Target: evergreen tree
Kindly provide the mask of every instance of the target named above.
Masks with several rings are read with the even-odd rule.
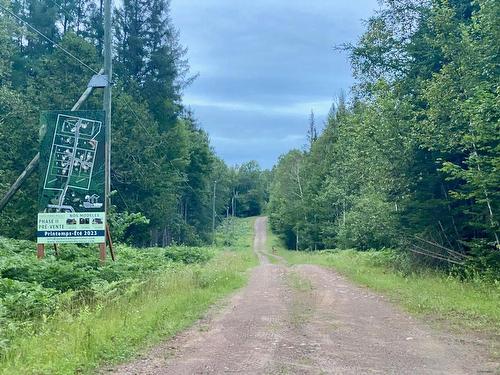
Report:
[[[307,138],[309,143],[309,147],[312,148],[313,143],[317,140],[317,130],[316,126],[314,113],[312,109],[309,118],[309,126],[307,134]]]

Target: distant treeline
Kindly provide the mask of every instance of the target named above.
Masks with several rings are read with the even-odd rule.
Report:
[[[182,91],[195,78],[190,74],[185,48],[179,43],[179,33],[170,20],[169,0],[124,0],[114,12],[114,52],[112,144],[112,202],[114,206],[110,219],[116,239],[140,245],[180,243],[197,244],[211,239],[213,185],[216,180],[216,201],[217,221],[225,214],[233,214],[232,206],[238,216],[259,214],[265,203],[266,176],[254,161],[235,168],[229,167],[216,156],[210,145],[208,136],[199,126],[192,113],[182,103]],[[0,194],[4,193],[38,151],[39,115],[40,110],[70,109],[85,89],[93,72],[83,64],[97,71],[102,67],[103,13],[102,0],[0,0],[2,5],[78,58],[79,62],[1,9],[0,22]],[[34,238],[36,227],[38,174],[35,174],[23,187],[0,215],[0,235],[21,238]],[[102,90],[96,90],[80,109],[102,109]]]
[[[338,47],[349,52],[357,82],[348,101],[342,97],[333,105],[323,133],[316,140],[314,126],[310,132],[310,149],[304,151],[294,150],[282,156],[273,172],[274,179],[271,187],[269,209],[272,228],[283,237],[289,247],[302,249],[398,247],[426,254],[428,259],[462,264],[468,255],[483,255],[475,258],[498,267],[499,256],[500,182],[500,127],[499,123],[500,51],[499,2],[492,0],[427,0],[385,0],[381,10],[368,20],[367,29],[357,44]]]

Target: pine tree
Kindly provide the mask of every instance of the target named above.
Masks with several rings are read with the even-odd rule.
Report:
[[[309,126],[307,134],[307,138],[309,143],[309,148],[311,149],[314,143],[317,139],[317,130],[315,122],[315,117],[312,108],[310,113],[309,120]]]

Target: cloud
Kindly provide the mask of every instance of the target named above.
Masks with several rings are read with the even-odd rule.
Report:
[[[244,161],[255,160],[264,168],[272,168],[275,160],[281,155],[294,148],[301,150],[306,143],[306,136],[299,134],[293,134],[282,137],[257,137],[247,138],[231,137],[211,136],[211,140],[218,154],[230,165],[242,164]]]
[[[361,20],[369,17],[378,6],[378,0],[337,1],[327,0],[258,0],[246,1],[224,0],[171,0],[172,18],[176,26],[180,29],[181,42],[189,48],[188,56],[194,73],[200,73],[199,77],[185,92],[184,103],[193,109],[202,126],[210,135],[216,151],[229,163],[241,163],[249,159],[255,159],[265,166],[270,168],[280,154],[291,148],[302,147],[305,141],[309,114],[312,108],[317,116],[317,123],[320,128],[335,97],[343,90],[347,92],[353,83],[350,65],[346,54],[335,52],[333,47],[344,42],[356,42],[365,27]]]
[[[245,145],[262,145],[267,143],[269,144],[282,143],[286,144],[295,143],[298,141],[304,141],[306,136],[299,134],[292,134],[281,138],[273,139],[267,137],[263,138],[256,137],[252,138],[238,138],[230,137],[214,136],[210,137],[213,141],[219,144],[228,144],[236,146]]]
[[[214,100],[207,98],[186,95],[184,98],[184,103],[189,106],[202,107],[207,107],[219,110],[242,112],[253,112],[303,116],[309,114],[311,110],[320,115],[326,115],[332,105],[333,99],[326,99],[313,101],[297,102],[293,102],[286,105],[277,105],[272,103],[266,104],[247,102]]]

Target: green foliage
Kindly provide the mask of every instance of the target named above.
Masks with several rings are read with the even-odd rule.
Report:
[[[217,231],[216,242],[218,245],[227,246],[233,246],[238,237],[238,233],[236,233],[235,228],[235,223],[236,219],[232,217],[228,217],[222,222]]]
[[[395,215],[393,206],[389,203],[384,201],[381,197],[375,194],[366,194],[357,200],[351,209],[346,213],[345,222],[339,223],[339,228],[337,233],[339,246],[343,248],[351,248],[355,247],[364,250],[372,248],[381,248],[394,242],[394,228],[397,227],[397,219]]]
[[[10,32],[16,29],[16,25],[10,19],[6,17],[1,17],[0,22],[0,82],[4,88],[4,84],[8,82],[8,79],[7,79],[11,72],[12,62],[12,58],[15,52],[15,46],[13,40],[10,36]],[[9,7],[10,5],[8,0],[1,0],[0,2],[2,6]]]
[[[73,374],[79,372],[90,372],[103,363],[129,357],[137,350],[173,335],[201,317],[205,310],[219,298],[243,285],[247,277],[246,270],[257,263],[251,250],[253,220],[238,220],[233,223],[238,237],[231,252],[215,248],[192,248],[182,247],[137,249],[121,245],[117,247],[117,261],[98,266],[96,249],[71,245],[62,246],[59,257],[48,256],[42,262],[35,259],[33,242],[0,238],[0,337],[0,374]],[[88,283],[81,284],[81,271],[89,278]]]
[[[231,217],[226,218],[217,229],[216,236],[216,245],[225,248],[226,250],[243,249],[251,247],[254,230],[253,229],[255,218],[251,217],[242,219],[240,218],[236,218],[229,216]]]
[[[415,243],[415,235],[435,244],[423,250],[434,251],[445,247],[463,256],[462,274],[472,274],[470,269],[486,274],[498,266],[500,209],[499,171],[500,149],[499,106],[499,30],[498,26],[499,2],[490,0],[464,1],[405,1],[383,1],[381,9],[367,22],[367,29],[356,45],[348,47],[357,81],[351,102],[347,103],[343,97],[333,106],[324,131],[306,152],[292,151],[281,157],[273,172],[269,207],[271,227],[284,239],[289,248],[318,249],[338,247],[363,249],[387,247],[410,248],[424,245]],[[441,261],[421,261],[431,265],[443,265]]]
[[[500,278],[500,253],[489,251],[488,244],[475,241],[470,246],[471,256],[466,259],[463,267],[454,267],[452,270],[452,274],[463,279],[481,280],[492,284],[497,283]]]
[[[262,213],[266,205],[266,192],[268,175],[262,171],[256,161],[251,161],[246,163],[245,163],[235,169],[236,178],[234,190],[237,197],[237,206],[235,210],[236,216],[245,217],[256,216]]]
[[[35,283],[30,283],[22,282],[2,277],[0,280],[0,297],[3,313],[3,317],[20,322],[53,314],[59,306],[60,300],[60,294],[54,289],[43,287]]]
[[[172,261],[176,262],[180,262],[185,264],[200,263],[204,263],[211,259],[214,255],[214,252],[206,248],[202,248],[188,247],[180,246],[182,247],[171,247],[166,249],[165,254],[166,258]]]
[[[145,242],[145,232],[147,231],[147,227],[150,222],[142,213],[130,213],[126,211],[124,212],[112,212],[109,214],[107,219],[109,223],[111,232],[113,233],[113,240],[116,242],[126,243],[132,245],[139,245]]]
[[[215,254],[215,249],[205,248],[171,247],[166,249],[158,248],[137,249],[121,245],[116,246],[118,261],[99,266],[97,249],[91,246],[64,245],[59,250],[59,257],[49,253],[43,261],[38,261],[35,256],[36,245],[29,241],[21,241],[0,237],[0,321],[6,321],[0,332],[0,347],[8,348],[8,343],[16,336],[37,332],[37,325],[43,320],[55,314],[64,312],[77,314],[83,306],[92,307],[99,305],[103,301],[114,300],[138,287],[144,282],[155,275],[165,272],[172,272],[185,264],[206,264]]]

